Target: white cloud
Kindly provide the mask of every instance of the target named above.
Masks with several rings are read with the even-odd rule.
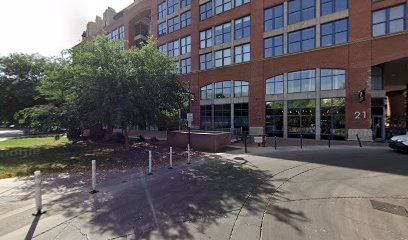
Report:
[[[134,2],[131,0],[0,0],[0,27],[2,34],[0,41],[0,55],[7,55],[14,52],[33,53],[39,53],[46,56],[51,56],[58,55],[62,50],[70,48],[80,42],[82,33],[86,28],[87,21],[93,21],[98,14],[100,17],[108,6],[113,7],[117,12]]]

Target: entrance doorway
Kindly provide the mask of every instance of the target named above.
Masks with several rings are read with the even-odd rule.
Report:
[[[373,132],[373,136],[374,140],[379,141],[384,141],[385,139],[385,129],[384,120],[384,116],[380,115],[374,115],[372,121],[373,125],[372,128]]]

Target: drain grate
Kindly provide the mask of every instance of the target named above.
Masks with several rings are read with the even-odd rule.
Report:
[[[374,200],[370,200],[372,207],[377,210],[401,216],[408,217],[408,213],[406,209],[402,206],[392,204],[384,202],[382,202]]]

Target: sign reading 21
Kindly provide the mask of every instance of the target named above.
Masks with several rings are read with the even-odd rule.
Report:
[[[354,113],[354,117],[356,120],[363,119],[367,119],[367,113],[368,112],[364,111],[361,112],[358,111]]]

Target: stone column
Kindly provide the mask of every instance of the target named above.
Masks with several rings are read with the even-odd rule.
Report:
[[[315,132],[316,136],[316,140],[320,140],[321,138],[321,113],[320,109],[321,107],[321,103],[320,99],[321,97],[321,93],[320,88],[321,90],[320,82],[321,84],[320,77],[320,68],[316,69],[316,95],[315,99],[316,101],[315,112],[316,110],[315,117],[315,125],[316,129]]]

